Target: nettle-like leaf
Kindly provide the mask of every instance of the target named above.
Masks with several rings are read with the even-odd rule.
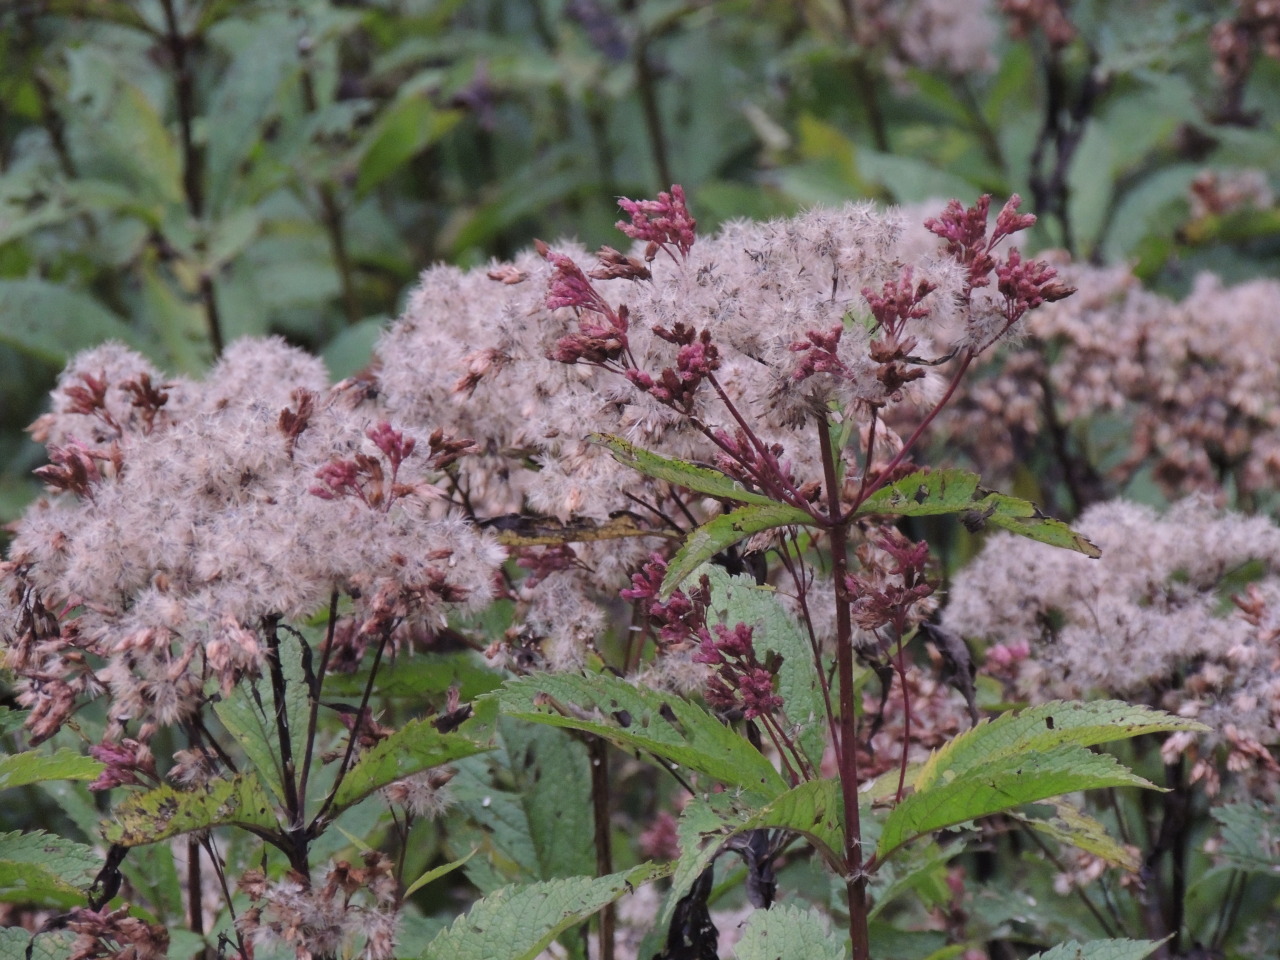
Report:
[[[489,749],[483,744],[457,733],[439,733],[426,718],[409,722],[403,727],[360,755],[343,779],[334,798],[333,807],[335,812],[341,811],[388,784],[420,772]]]
[[[739,482],[717,470],[660,455],[643,449],[617,436],[605,434],[594,434],[588,439],[607,448],[618,462],[648,476],[719,499],[763,506],[780,505],[770,497],[748,490]]]
[[[1223,846],[1217,853],[1232,867],[1250,873],[1262,873],[1273,876],[1280,875],[1280,813],[1275,808],[1256,802],[1225,805],[1211,809],[1210,814],[1222,827]]]
[[[722,515],[690,531],[683,544],[672,558],[663,581],[661,593],[665,599],[693,572],[717,554],[738,543],[766,530],[813,522],[809,514],[789,505],[772,502],[768,505],[749,504]]]
[[[132,847],[156,842],[174,836],[214,826],[235,825],[260,834],[264,831],[277,831],[279,827],[271,799],[261,780],[254,774],[245,773],[230,779],[216,780],[199,790],[180,791],[168,785],[132,795],[114,807],[110,819],[102,822],[102,835],[107,842]]]
[[[1136,850],[1126,847],[1106,832],[1105,826],[1071,804],[1061,800],[1050,800],[1055,812],[1048,820],[1011,811],[1010,815],[1030,828],[1048,836],[1059,842],[1084,850],[1111,864],[1133,873],[1139,870],[1141,862]]]
[[[0,757],[0,790],[43,782],[61,780],[95,780],[104,768],[104,764],[68,748],[64,748],[50,754],[39,751],[29,751]]]
[[[787,731],[817,770],[820,765],[826,743],[827,727],[821,680],[812,645],[804,629],[783,605],[776,592],[770,588],[758,586],[748,575],[732,576],[718,565],[705,565],[698,573],[707,575],[711,589],[709,619],[732,626],[742,621],[752,627],[754,644],[760,655],[767,651],[775,652],[783,658],[777,674],[777,692],[782,699]]]
[[[1144,960],[1157,950],[1164,941],[1138,941],[1122,939],[1092,941],[1082,944],[1075,941],[1070,941],[1033,956],[1028,960]]]
[[[478,901],[466,915],[460,917],[431,942],[421,960],[533,960],[563,931],[584,921],[602,908],[636,887],[668,874],[671,867],[644,864],[635,868],[598,878],[576,877],[505,887]]]
[[[1142,707],[1132,707],[1113,700],[1093,703],[1054,702],[978,725],[937,752],[917,775],[913,792],[894,808],[885,820],[876,855],[881,862],[905,842],[934,830],[1080,790],[1128,785],[1160,789],[1127,769],[1110,755],[1092,753],[1088,746],[1154,732],[1206,729],[1202,724]],[[1079,833],[1096,846],[1089,830],[1081,828]],[[1064,828],[1061,838],[1070,840],[1075,831]]]
[[[735,960],[777,960],[781,958],[803,958],[807,960],[845,960],[844,937],[830,934],[822,915],[815,910],[784,904],[765,910],[757,910],[752,913],[734,950]]]
[[[975,530],[988,523],[1037,541],[1075,551],[1093,558],[1102,556],[1097,547],[1061,521],[1046,517],[1033,502],[981,488],[978,475],[959,469],[918,471],[887,485],[868,497],[858,509],[857,514],[881,514],[899,516],[918,516],[956,514],[969,527]]]
[[[216,715],[244,751],[257,775],[282,804],[285,800],[284,770],[280,752],[274,695],[270,682],[262,678],[239,683],[227,697],[213,705]],[[299,768],[306,746],[306,735],[309,716],[310,695],[302,663],[301,642],[290,633],[282,633],[279,642],[280,667],[285,681],[284,705],[294,765]]]
[[[510,681],[486,699],[496,700],[503,715],[594,733],[624,748],[636,748],[740,789],[756,802],[767,802],[786,791],[786,784],[770,762],[744,739],[706,710],[676,695],[637,687],[622,679],[601,674],[592,676],[546,674]]]
[[[761,807],[754,807],[744,799],[724,793],[693,798],[685,807],[677,827],[681,852],[658,927],[667,929],[678,901],[688,893],[696,879],[720,853],[732,837],[754,829],[783,828],[803,834],[833,867],[838,864],[843,846],[842,804],[839,783],[834,778],[804,782]]]
[[[37,830],[26,833],[17,831],[0,835],[0,902],[62,907],[84,904],[84,892],[102,865],[102,859],[91,847]]]
[[[991,721],[985,721],[953,740],[933,754],[917,774],[915,785],[917,792],[925,790],[949,774],[958,774],[998,758],[1023,755],[1029,751],[1042,750],[1064,745],[1087,747],[1148,734],[1183,730],[1204,732],[1210,729],[1205,724],[1149,708],[1112,700],[1093,701],[1053,701],[1015,713],[1006,713]]]

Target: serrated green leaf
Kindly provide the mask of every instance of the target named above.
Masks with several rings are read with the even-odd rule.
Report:
[[[757,801],[766,802],[785,792],[786,784],[770,762],[743,738],[706,711],[674,694],[639,688],[623,679],[604,675],[546,674],[510,681],[485,699],[495,699],[504,715],[598,734],[621,746],[640,749],[743,790]]]
[[[838,863],[843,851],[843,813],[839,782],[834,779],[805,781],[759,808],[728,794],[712,794],[692,799],[682,813],[678,828],[681,856],[676,864],[671,888],[657,926],[664,929],[669,925],[677,902],[686,895],[698,876],[710,865],[730,838],[747,831],[765,828],[781,828],[795,831],[805,836],[830,864]]]
[[[1122,939],[1092,941],[1082,944],[1075,941],[1070,941],[1033,956],[1028,960],[1146,960],[1164,941],[1138,941]]]
[[[61,930],[38,933],[33,936],[24,930],[18,930],[18,935],[24,935],[28,938],[22,947],[22,952],[14,955],[13,960],[64,960],[71,955],[76,936],[69,931]],[[5,960],[10,960],[9,955],[4,955]]]
[[[782,506],[770,497],[748,490],[737,481],[714,469],[663,456],[643,449],[617,436],[605,434],[594,434],[588,439],[607,448],[619,463],[632,468],[645,475],[694,491],[721,499],[762,506]]]
[[[781,903],[767,910],[756,910],[749,918],[741,937],[733,949],[736,960],[778,960],[782,958],[803,958],[807,960],[845,960],[844,936],[829,933],[827,921],[815,910]]]
[[[962,521],[975,528],[987,523],[1043,543],[1076,551],[1093,558],[1101,556],[1096,546],[1062,522],[1043,515],[1035,504],[1019,498],[989,491],[981,487],[977,475],[959,468],[930,471],[919,471],[887,485],[874,493],[859,508],[857,514],[883,514],[901,516],[920,516],[959,514]]]
[[[109,820],[102,821],[102,835],[107,842],[132,847],[150,843],[213,826],[232,825],[259,832],[279,829],[272,802],[262,782],[253,774],[241,774],[231,779],[218,780],[197,791],[179,791],[168,785],[130,796],[115,807]]]
[[[921,891],[921,905],[927,908],[931,905],[927,896],[930,887],[940,886],[943,892],[938,901],[949,898],[950,894],[945,882],[946,864],[960,852],[953,847],[944,848],[934,843],[913,846],[906,854],[901,853],[875,873],[869,890],[873,903],[867,919],[873,920],[888,906],[907,893]]]
[[[1003,756],[932,784],[926,789],[920,788],[902,800],[889,814],[885,821],[876,854],[877,859],[882,861],[898,847],[914,838],[936,830],[1053,797],[1081,790],[1120,786],[1136,786],[1157,789],[1153,784],[1131,772],[1110,755],[1093,753],[1085,747],[1069,744],[1046,750],[1030,750],[1014,756]]]
[[[528,885],[505,887],[482,899],[432,940],[421,960],[533,960],[563,931],[584,921],[596,912],[638,886],[668,874],[671,867],[644,864],[638,867],[599,878],[579,877],[544,881]]]
[[[992,721],[986,721],[958,736],[932,755],[917,775],[915,785],[917,793],[926,790],[947,774],[958,775],[998,758],[1068,744],[1087,747],[1146,734],[1183,730],[1204,732],[1210,728],[1198,722],[1149,708],[1111,700],[1094,701],[1053,701],[1015,713],[1006,713]]]
[[[39,830],[26,833],[17,831],[0,835],[0,902],[61,906],[83,904],[84,888],[89,885],[102,865],[102,858],[90,847]]]
[[[1273,807],[1255,801],[1218,806],[1210,810],[1211,816],[1222,826],[1223,846],[1217,853],[1232,867],[1250,873],[1262,873],[1274,876],[1280,875],[1280,813]]]
[[[766,505],[749,504],[715,518],[691,531],[669,564],[661,589],[661,596],[667,598],[696,569],[727,548],[763,531],[780,527],[809,523],[813,520],[807,513],[789,505],[772,502]]]
[[[0,757],[0,790],[47,781],[64,780],[95,780],[104,768],[104,764],[68,748],[63,748],[50,755],[41,751],[31,751]]]
[[[777,693],[782,698],[787,730],[816,770],[820,767],[826,744],[827,724],[820,676],[809,639],[803,628],[783,605],[776,591],[758,585],[747,575],[732,576],[718,565],[706,564],[698,573],[707,575],[711,588],[709,619],[731,627],[741,621],[752,627],[754,645],[762,661],[766,652],[773,651],[783,658],[777,674]]]
[[[343,779],[334,798],[333,811],[337,812],[349,807],[374,791],[395,781],[454,760],[485,751],[486,746],[458,733],[439,733],[427,719],[415,719],[362,754]]]
[[[0,279],[0,344],[52,364],[63,364],[73,353],[109,340],[119,340],[136,347],[141,342],[128,325],[89,296],[39,279]]]
[[[277,735],[274,718],[269,712],[272,708],[270,702],[271,692],[268,684],[253,680],[247,680],[236,686],[226,698],[214,704],[214,712],[227,730],[241,747],[260,781],[270,789],[280,803],[284,803],[283,773],[276,739]]]
[[[1025,815],[1015,811],[1008,814],[1015,819],[1061,843],[1073,846],[1086,851],[1111,864],[1131,872],[1137,872],[1142,862],[1134,850],[1127,848],[1109,834],[1101,823],[1065,801],[1055,800],[1050,802],[1055,809],[1055,815],[1047,819]]]

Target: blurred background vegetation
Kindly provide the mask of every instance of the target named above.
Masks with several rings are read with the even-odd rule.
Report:
[[[1203,267],[1235,280],[1275,272],[1280,221],[1268,188],[1280,165],[1275,129],[1280,107],[1280,25],[1262,3],[1010,0],[421,0],[12,0],[0,5],[0,521],[12,520],[37,489],[29,477],[42,452],[23,435],[68,356],[110,337],[130,343],[173,374],[199,372],[234,337],[276,333],[321,354],[337,379],[367,364],[370,345],[422,268],[441,259],[469,266],[507,255],[538,237],[615,243],[616,196],[647,196],[682,182],[704,230],[728,218],[776,216],[812,204],[866,198],[901,204],[1019,192],[1042,218],[1033,246],[1066,246],[1078,259],[1131,262],[1145,283],[1179,293]],[[1229,202],[1231,177],[1249,170],[1252,203]]]

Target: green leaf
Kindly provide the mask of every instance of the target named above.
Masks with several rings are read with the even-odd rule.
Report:
[[[1109,863],[1131,872],[1137,872],[1142,864],[1135,850],[1127,848],[1107,833],[1103,825],[1071,804],[1060,800],[1050,801],[1056,812],[1052,818],[1044,819],[1011,811],[1009,815],[1039,832],[1049,836],[1060,843],[1070,845],[1086,851]]]
[[[505,887],[482,899],[432,941],[421,960],[534,960],[561,932],[584,921],[602,908],[638,886],[668,874],[670,867],[644,864],[635,868],[598,878],[578,877],[545,881],[528,885]]]
[[[208,137],[207,163],[209,208],[216,213],[224,210],[237,185],[246,179],[244,164],[261,138],[263,127],[271,116],[277,93],[291,68],[297,63],[297,44],[302,28],[284,16],[268,14],[254,18],[253,23],[232,21],[222,25],[218,35],[231,60],[230,65],[217,75],[217,84],[210,97],[206,122],[217,124]]]
[[[606,434],[593,434],[588,439],[607,448],[618,462],[648,476],[717,498],[762,506],[782,506],[778,502],[762,494],[749,491],[737,481],[716,470],[660,455],[643,449],[619,437]]]
[[[0,757],[0,790],[46,781],[61,780],[95,780],[104,768],[104,764],[68,748],[63,748],[50,755],[41,751],[31,751]]]
[[[786,784],[770,762],[742,737],[706,711],[676,695],[638,687],[622,679],[604,675],[547,674],[510,681],[486,699],[496,699],[503,715],[595,733],[623,747],[639,748],[730,785],[741,787],[751,797],[766,803],[786,791]]]
[[[361,156],[357,176],[356,191],[360,194],[366,193],[414,157],[449,133],[461,119],[464,112],[457,109],[441,109],[433,104],[429,90],[409,88],[401,91],[396,100],[385,109],[368,131],[360,148]]]
[[[406,888],[402,899],[407,899],[420,889],[430,883],[465,865],[475,854],[479,848],[475,848],[464,857],[436,867],[427,871]]]
[[[89,885],[102,865],[102,859],[91,847],[37,830],[25,833],[17,831],[0,835],[0,902],[64,907],[84,904],[84,887]]]
[[[1138,941],[1122,939],[1092,941],[1082,944],[1072,940],[1042,953],[1036,954],[1028,960],[1146,960],[1164,941]]]
[[[0,737],[22,727],[29,714],[29,710],[17,710],[7,707],[0,707]]]
[[[485,751],[486,746],[458,733],[439,733],[427,719],[415,719],[361,755],[342,780],[333,803],[334,812],[341,811],[373,792],[395,781],[454,760]]]
[[[738,508],[692,530],[670,562],[662,586],[662,597],[667,597],[697,568],[725,549],[762,531],[792,525],[811,523],[812,519],[806,512],[785,504],[771,502],[768,506],[752,504]]]
[[[977,475],[959,468],[931,471],[918,471],[887,485],[874,493],[859,508],[857,514],[882,514],[902,516],[923,516],[960,513],[960,519],[973,530],[988,523],[1040,542],[1076,551],[1093,558],[1101,556],[1096,546],[1061,522],[1044,516],[1033,503],[1013,496],[991,492],[981,487]]]
[[[920,771],[915,780],[915,790],[920,793],[947,776],[964,774],[994,760],[1067,744],[1087,747],[1146,734],[1183,730],[1204,732],[1210,728],[1198,722],[1142,706],[1135,706],[1119,701],[1053,701],[1015,713],[1007,713],[992,721],[986,721],[955,738],[933,755]]]
[[[274,715],[268,712],[272,710],[269,684],[248,680],[237,685],[226,698],[214,704],[214,713],[243,750],[258,779],[271,790],[279,803],[284,803],[285,795]]]
[[[786,729],[816,769],[820,767],[826,744],[827,726],[820,674],[814,659],[814,652],[805,630],[782,604],[775,589],[758,585],[747,575],[732,576],[718,565],[706,564],[700,572],[708,577],[711,587],[710,618],[731,627],[741,621],[752,627],[754,644],[759,653],[771,651],[783,657],[777,676],[777,693],[784,701],[783,712],[787,721]]]
[[[0,343],[50,364],[61,365],[74,353],[109,340],[119,340],[137,348],[139,339],[125,322],[85,294],[38,279],[6,280],[0,282]]]
[[[1274,876],[1280,875],[1280,813],[1273,807],[1255,801],[1225,805],[1210,809],[1211,816],[1222,826],[1223,845],[1219,854],[1231,867],[1250,873],[1262,873]]]
[[[450,654],[417,654],[399,657],[380,666],[376,680],[378,695],[386,697],[412,697],[427,699],[444,693],[454,686],[458,687],[461,701],[466,702],[499,688],[503,678],[485,663],[479,655],[468,651]],[[325,678],[325,695],[360,696],[368,680],[367,667],[353,673],[332,675]]]
[[[845,960],[844,936],[829,933],[827,921],[814,909],[805,910],[793,905],[781,904],[766,910],[757,910],[752,913],[734,950],[735,960],[778,960],[782,958],[803,958],[807,960]]]
[[[254,774],[241,774],[231,779],[218,780],[197,791],[179,791],[168,785],[130,796],[114,808],[110,819],[102,823],[102,834],[106,842],[130,847],[156,842],[174,836],[214,826],[235,825],[256,832],[279,830],[272,803],[261,781]]]
[[[682,814],[678,827],[681,856],[676,865],[671,888],[657,926],[665,929],[670,922],[677,903],[689,890],[697,878],[716,857],[731,837],[751,830],[765,828],[780,828],[792,830],[805,836],[831,865],[839,861],[843,851],[843,813],[839,782],[834,779],[805,781],[758,809],[731,794],[710,794],[690,800]]]
[[[1110,755],[1092,753],[1085,746],[1065,745],[1046,750],[1030,750],[1014,756],[1003,756],[921,789],[917,780],[917,791],[903,799],[889,814],[885,821],[876,854],[877,859],[883,861],[897,848],[914,838],[936,830],[1053,797],[1086,789],[1121,786],[1138,786],[1159,790],[1151,783],[1131,772]]]

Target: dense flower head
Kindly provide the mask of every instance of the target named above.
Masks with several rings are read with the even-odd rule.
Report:
[[[367,629],[438,618],[446,604],[482,604],[502,553],[443,508],[430,458],[414,454],[414,438],[394,427],[369,401],[327,386],[319,362],[277,340],[232,345],[203,383],[171,381],[169,402],[152,418],[141,415],[123,384],[162,380],[145,360],[112,344],[75,359],[55,392],[54,410],[38,423],[58,471],[40,471],[54,493],[27,511],[0,572],[0,652],[19,677],[19,698],[32,709],[32,735],[53,733],[79,697],[109,692],[113,738],[132,722],[149,729],[181,720],[199,705],[204,678],[215,674],[225,686],[260,667],[265,648],[256,635],[268,618],[301,618],[326,605],[334,589],[359,597],[352,615]],[[88,372],[99,401],[85,401],[78,388]],[[335,496],[352,484],[360,497]],[[325,496],[312,495],[319,474]],[[105,664],[91,669],[86,651]]]

